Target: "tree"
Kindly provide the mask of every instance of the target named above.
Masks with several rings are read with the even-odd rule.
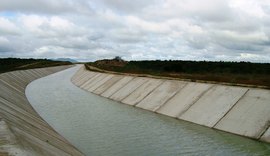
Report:
[[[117,56],[112,60],[115,60],[119,62],[125,61],[119,56]]]

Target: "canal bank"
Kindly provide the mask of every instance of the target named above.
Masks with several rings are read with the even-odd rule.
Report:
[[[0,86],[1,90],[0,95],[0,155],[25,156],[42,156],[77,155],[83,155],[79,151],[64,138],[60,135],[49,125],[39,115],[33,108],[28,101],[25,95],[25,89],[28,84],[34,80],[71,67],[72,66],[59,66],[55,67],[43,68],[24,70],[16,71],[0,74]]]
[[[231,86],[225,85],[191,82],[151,78],[109,74],[105,73],[91,72],[82,67],[72,78],[72,82],[79,87],[89,92],[129,105],[172,117],[216,129],[228,132],[266,142],[270,142],[270,90],[264,89]]]
[[[191,155],[251,155],[270,155],[270,145],[242,137],[219,131],[155,113],[127,105],[105,98],[96,95],[83,90],[73,85],[70,80],[73,75],[78,71],[78,66],[46,77],[33,82],[26,88],[27,96],[32,105],[35,109],[52,127],[80,150],[87,155],[135,155]],[[85,76],[80,77],[81,82],[86,81]],[[114,89],[109,90],[105,95],[109,95]],[[113,77],[109,80],[117,81],[118,78]],[[126,78],[120,82],[123,83],[130,78]],[[106,87],[100,88],[99,93]],[[103,84],[109,84],[107,81]],[[98,81],[94,84],[98,85]]]

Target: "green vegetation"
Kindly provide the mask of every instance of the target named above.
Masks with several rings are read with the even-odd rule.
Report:
[[[11,58],[0,58],[0,73],[2,73],[10,71],[19,70],[23,70],[35,68],[39,68],[55,66],[64,65],[69,65],[73,64],[69,62],[55,61],[50,60],[46,59],[29,59]]]
[[[199,80],[208,81],[223,82],[233,84],[245,84],[250,85],[265,86],[270,88],[270,63],[261,63],[239,62],[227,62],[219,61],[221,62],[199,61],[188,61],[170,60],[162,61],[158,60],[152,61],[119,61],[114,59],[112,60],[101,60],[91,63],[87,64],[101,69],[118,72],[125,73],[144,74],[148,74],[158,76],[163,76],[184,79],[190,79],[191,81],[195,81]]]

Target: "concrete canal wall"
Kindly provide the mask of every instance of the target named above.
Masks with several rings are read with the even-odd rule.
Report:
[[[34,69],[10,72],[1,74],[0,77],[0,145],[0,155],[14,155],[22,156],[27,155],[27,156],[31,155],[36,156],[40,155],[53,156],[60,156],[71,155],[78,156],[83,154],[81,153],[64,138],[60,135],[39,116],[29,103],[25,95],[25,88],[31,81],[68,68],[72,66],[57,66],[59,67],[54,67]]]
[[[270,142],[270,90],[244,87],[228,86],[224,85],[203,83],[191,82],[140,77],[93,72],[87,71],[83,66],[73,77],[71,81],[79,87],[85,90],[110,99],[118,101],[123,103],[165,115],[179,119],[191,122],[212,128],[259,140],[267,142]]]

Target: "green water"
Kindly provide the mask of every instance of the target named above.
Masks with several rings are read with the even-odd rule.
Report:
[[[27,87],[26,94],[31,104],[44,119],[56,130],[86,155],[115,156],[148,156],[155,155],[159,156],[176,155],[218,155],[239,156],[270,155],[270,144],[263,143],[242,137],[219,131],[175,119],[143,110],[106,99],[84,91],[75,86],[70,82],[70,78],[79,68],[75,67],[49,76],[35,81]]]

